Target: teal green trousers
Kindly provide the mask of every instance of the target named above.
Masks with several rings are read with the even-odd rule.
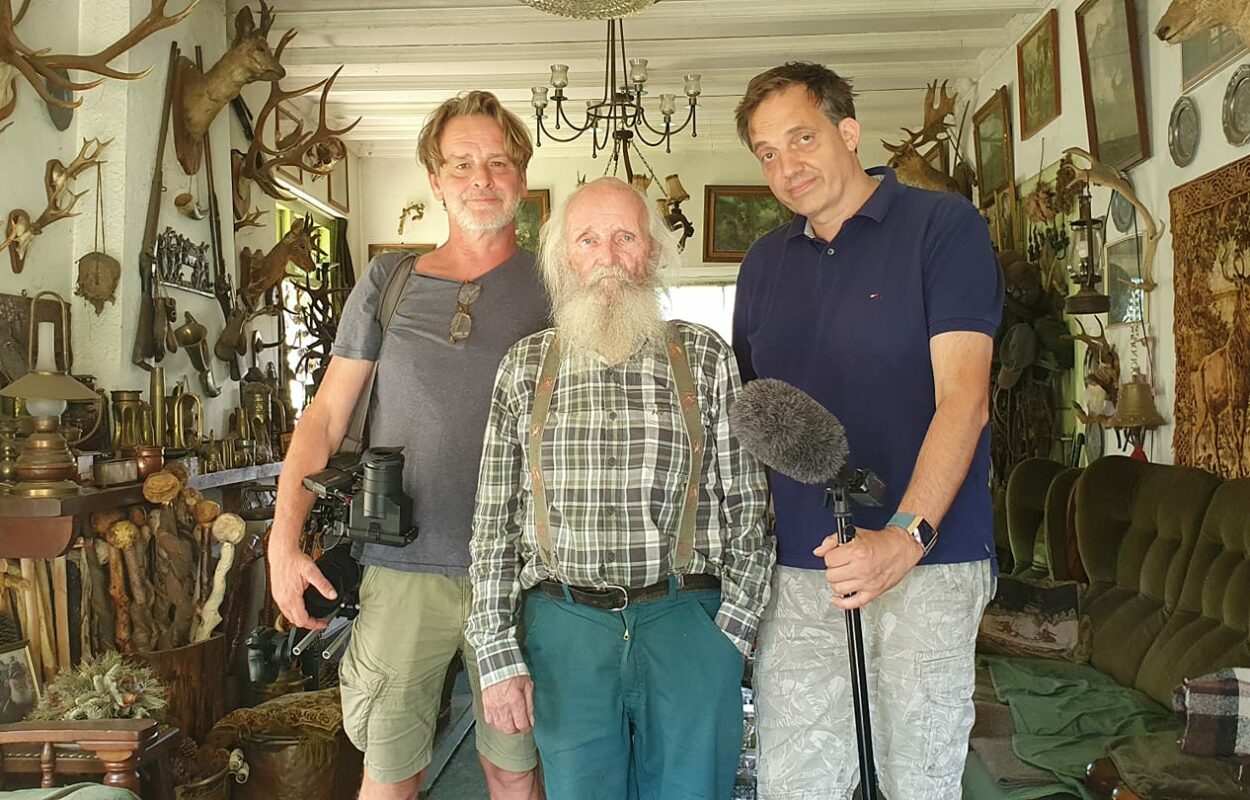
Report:
[[[713,621],[721,599],[718,591],[670,592],[669,597],[615,612],[596,609],[532,591],[526,595],[524,654],[534,684],[535,742],[538,748],[548,800],[724,800],[731,797],[743,735],[741,684],[744,658]]]

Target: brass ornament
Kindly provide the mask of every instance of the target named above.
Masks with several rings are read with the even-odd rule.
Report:
[[[115,291],[119,283],[121,270],[119,262],[105,252],[102,188],[102,180],[99,163],[97,163],[96,210],[96,236],[93,251],[86,254],[78,260],[78,275],[75,290],[75,294],[84,298],[91,303],[97,315],[101,314],[105,302],[115,302]]]

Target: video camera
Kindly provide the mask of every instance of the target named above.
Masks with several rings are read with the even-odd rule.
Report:
[[[412,501],[403,491],[403,476],[404,458],[400,447],[367,449],[355,464],[335,466],[303,478],[303,485],[317,496],[310,518],[311,529],[324,534],[331,533],[355,543],[404,547],[417,537],[417,529],[412,523]]]

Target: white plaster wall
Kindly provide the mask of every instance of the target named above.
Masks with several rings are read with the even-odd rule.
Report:
[[[1159,285],[1148,298],[1149,333],[1153,336],[1153,374],[1158,408],[1169,423],[1151,435],[1146,446],[1151,461],[1172,463],[1172,408],[1175,397],[1176,374],[1172,243],[1168,191],[1250,153],[1250,147],[1233,148],[1223,137],[1220,109],[1226,84],[1234,69],[1248,58],[1237,59],[1188,92],[1199,108],[1201,134],[1197,155],[1189,167],[1177,168],[1168,153],[1167,136],[1169,114],[1181,91],[1181,50],[1156,39],[1152,33],[1169,0],[1137,0],[1139,43],[1152,157],[1130,170],[1130,177],[1144,204],[1168,226],[1155,259],[1153,274]],[[1039,165],[1053,163],[1067,146],[1089,147],[1075,19],[1080,0],[1062,0],[1051,5],[1058,10],[1061,74],[1062,114],[1028,140],[1021,142],[1015,42],[988,68],[977,83],[972,109],[980,107],[1000,85],[1008,84],[1012,107],[1015,173],[1018,181],[1037,172]],[[1119,350],[1124,380],[1129,378],[1129,328],[1112,328],[1108,338]],[[1107,207],[1109,191],[1094,187],[1092,208],[1101,215]],[[1123,236],[1108,222],[1108,239],[1113,242]],[[1115,451],[1115,434],[1107,432],[1107,452]]]
[[[360,257],[356,259],[357,271],[364,269],[368,243],[443,243],[448,231],[445,211],[433,200],[425,169],[418,164],[415,155],[409,159],[366,157],[359,161],[362,206],[357,213]],[[682,259],[684,280],[722,280],[731,283],[736,277],[738,264],[707,264],[703,263],[704,193],[705,185],[765,185],[758,163],[743,146],[708,148],[698,141],[677,137],[673,144],[673,153],[665,154],[662,149],[644,149],[643,155],[661,181],[669,174],[677,173],[690,197],[681,207],[695,227],[695,234],[687,240]],[[576,187],[579,175],[593,179],[603,175],[608,162],[603,154],[592,160],[587,140],[584,155],[552,154],[550,149],[538,148],[528,168],[528,184],[531,189],[550,189],[554,207]],[[425,218],[406,224],[402,238],[397,235],[400,209],[416,201],[426,202]],[[865,167],[884,163],[884,152],[874,140],[860,147]],[[637,174],[646,170],[636,155],[631,158]],[[660,197],[656,186],[651,187],[650,197]]]

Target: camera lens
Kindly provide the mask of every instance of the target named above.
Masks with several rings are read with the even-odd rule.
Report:
[[[361,566],[351,555],[350,544],[341,544],[326,551],[316,560],[316,565],[325,576],[337,593],[337,600],[326,599],[314,586],[309,586],[304,592],[304,601],[308,614],[315,618],[323,618],[329,616],[338,606],[341,599],[357,590],[361,579]]]
[[[386,513],[385,501],[389,497],[402,495],[402,486],[404,459],[399,449],[376,449],[367,452],[363,468],[362,491],[364,498],[364,514],[366,518],[377,519],[383,518]]]

